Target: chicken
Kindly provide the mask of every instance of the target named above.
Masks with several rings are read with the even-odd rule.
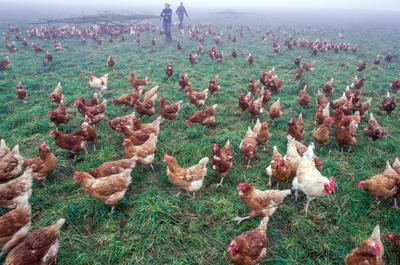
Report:
[[[123,105],[127,106],[134,107],[135,105],[142,93],[142,90],[139,90],[135,92],[131,92],[123,94],[117,98],[112,100],[112,104],[117,105]]]
[[[255,100],[249,100],[248,103],[248,107],[247,109],[250,114],[254,117],[261,115],[264,111],[263,104],[263,91],[260,96]]]
[[[112,55],[109,55],[107,59],[107,67],[113,69],[114,72],[115,70],[115,62]]]
[[[398,234],[388,233],[387,235],[386,233],[386,238],[390,243],[395,244],[399,249],[400,247],[400,234]]]
[[[39,149],[39,156],[35,158],[29,159],[25,159],[24,164],[24,168],[26,168],[30,167],[33,169],[33,173],[32,178],[35,180],[43,180],[53,172],[57,165],[57,161],[55,156],[54,155],[50,150],[48,146],[45,142],[44,142],[40,144]]]
[[[315,116],[314,126],[318,126],[322,125],[325,120],[329,117],[330,113],[330,103],[328,103],[325,107],[319,106],[318,107]]]
[[[185,120],[185,124],[188,126],[189,126],[194,123],[200,123],[206,126],[215,126],[215,119],[216,109],[218,105],[216,104],[204,110],[194,113],[189,119]]]
[[[248,161],[247,168],[251,167],[250,166],[251,161],[254,160],[254,157],[258,147],[257,139],[256,138],[256,134],[252,131],[250,127],[248,127],[248,129],[242,141],[241,142],[239,147],[244,155],[248,158]]]
[[[108,74],[103,75],[102,77],[98,78],[94,76],[93,72],[90,72],[89,77],[89,87],[92,89],[101,96],[104,94],[108,87],[107,88],[108,82]]]
[[[132,168],[127,168],[123,172],[116,174],[107,176],[100,178],[95,178],[88,173],[84,172],[74,172],[73,176],[81,185],[85,193],[94,199],[104,202],[106,205],[111,207],[111,215],[114,211],[115,205],[124,198],[126,192],[131,182],[131,176]]]
[[[87,143],[90,142],[91,142],[93,146],[93,150],[96,151],[96,146],[98,138],[97,135],[96,131],[96,127],[95,127],[85,120],[81,125],[79,130],[76,132],[72,133],[72,135],[81,136],[84,138]]]
[[[59,103],[64,99],[64,96],[62,92],[62,87],[60,82],[59,82],[56,87],[52,92],[49,97],[52,101],[52,102]]]
[[[47,50],[44,58],[45,63],[49,64],[53,59],[53,55]]]
[[[0,60],[0,69],[1,71],[5,71],[8,70],[11,62],[9,56],[6,56],[4,60]]]
[[[270,90],[266,89],[262,89],[262,90],[259,91],[262,92],[263,92],[263,100],[262,102],[264,105],[268,103],[270,99],[271,95],[272,92]]]
[[[391,80],[390,85],[391,91],[394,93],[398,93],[396,92],[400,91],[400,79],[393,79],[395,80]],[[1,68],[2,63],[0,61],[0,70]]]
[[[107,105],[107,101],[108,100],[104,99],[101,104],[91,106],[85,105],[82,101],[78,100],[75,100],[74,105],[74,106],[78,108],[78,109],[81,113],[86,115],[90,117],[91,118],[97,116],[103,117],[105,113]]]
[[[11,44],[5,44],[5,47],[11,52],[15,52],[17,51],[17,47],[15,42],[13,41],[12,40]]]
[[[188,192],[192,192],[194,198],[196,193],[196,192],[200,190],[203,185],[204,178],[207,174],[207,166],[209,159],[208,157],[205,157],[200,160],[198,164],[188,168],[182,168],[177,162],[176,158],[170,155],[164,154],[163,162],[167,164],[167,175],[170,182],[176,186],[182,191]],[[180,192],[175,195],[178,196],[182,193]]]
[[[272,121],[273,121],[278,118],[283,114],[281,110],[280,100],[278,97],[278,100],[271,105],[269,112],[269,116]]]
[[[115,130],[118,132],[122,133],[124,136],[124,138],[128,138],[132,141],[134,145],[141,145],[149,139],[150,135],[150,133],[148,133],[142,130],[134,130],[129,128],[125,125],[118,124]]]
[[[255,265],[259,264],[265,259],[267,250],[267,246],[268,240],[266,235],[266,231],[269,220],[269,217],[264,217],[259,226],[255,230],[247,231],[236,237],[228,244],[228,258],[233,264],[238,265]]]
[[[337,129],[341,127],[342,127],[343,122],[347,121],[343,118],[345,118],[345,115],[341,109],[334,109],[333,113],[333,117],[334,121],[333,126]]]
[[[373,141],[375,141],[378,139],[383,137],[385,133],[383,128],[376,120],[373,114],[374,113],[370,113],[370,119],[369,119],[367,128],[364,128],[364,135],[365,135],[372,138]]]
[[[345,91],[340,98],[332,101],[331,102],[330,104],[333,109],[338,109],[342,106],[348,102],[348,100],[346,96]]]
[[[154,172],[154,169],[152,165],[154,161],[154,154],[156,150],[156,146],[158,139],[157,135],[153,133],[149,135],[149,139],[141,145],[134,145],[130,139],[124,139],[123,144],[124,149],[125,157],[131,159],[135,159],[137,163],[147,165],[151,165],[151,166]]]
[[[5,261],[3,265],[28,264],[32,264],[49,265],[54,263],[59,249],[59,244],[60,228],[65,224],[65,219],[61,218],[56,223],[51,226],[46,227],[36,230],[32,232],[26,237],[24,241],[19,244],[9,252]]]
[[[151,116],[155,114],[154,101],[150,100],[144,101],[146,100],[140,101],[138,100],[135,104],[135,109],[139,116],[139,117],[146,116]]]
[[[31,43],[32,50],[35,52],[43,52],[43,49],[39,46],[33,43]]]
[[[389,93],[388,91],[386,96],[381,103],[379,107],[380,110],[386,112],[388,116],[389,115],[395,110],[397,104],[396,103],[396,98],[390,96],[390,91]]]
[[[237,58],[237,49],[235,48],[233,49],[231,54],[232,58]]]
[[[270,164],[270,166],[266,168],[266,173],[269,177],[268,184],[266,185],[271,186],[272,184],[272,178],[278,182],[277,187],[279,183],[280,182],[284,182],[288,180],[291,176],[296,174],[292,174],[292,170],[291,166],[286,160],[279,152],[276,146],[274,146],[273,149],[273,153],[272,158]]]
[[[307,202],[305,207],[305,211],[306,217],[308,213],[309,203],[316,198],[330,195],[332,193],[335,191],[335,182],[333,178],[328,179],[321,174],[316,167],[313,159],[314,155],[314,145],[312,142],[308,147],[308,149],[302,158],[297,169],[297,173],[292,183],[292,188],[295,192],[295,197],[297,202],[298,191],[302,191],[307,197]]]
[[[220,183],[216,186],[222,186],[223,181],[224,179],[229,173],[233,165],[233,153],[231,145],[229,140],[228,140],[222,149],[221,149],[217,143],[213,143],[212,154],[212,166],[213,170],[217,171],[221,176],[221,178]]]
[[[386,60],[384,61],[391,62],[393,58],[393,56],[389,54],[388,54],[387,54],[384,59]]]
[[[26,103],[28,99],[28,95],[27,92],[21,82],[20,80],[19,82],[16,89],[16,95],[17,95],[19,99],[23,100],[24,103]]]
[[[190,53],[189,56],[189,61],[191,65],[192,66],[193,66],[198,63],[198,60],[199,56],[195,53]]]
[[[117,117],[113,119],[108,120],[108,124],[111,128],[112,129],[116,131],[117,126],[119,125],[123,126],[127,126],[127,128],[131,129],[133,128],[132,119],[135,118],[135,114],[134,112],[125,116]]]
[[[361,242],[360,246],[354,249],[345,257],[344,262],[345,265],[359,265],[363,264],[368,265],[384,265],[383,257],[384,253],[384,249],[381,241],[380,228],[378,224],[374,229],[370,237],[367,239]]]
[[[243,110],[249,109],[248,108],[251,101],[251,92],[249,92],[245,97],[242,92],[241,94],[240,92],[239,97],[239,107]]]
[[[355,122],[350,119],[350,117],[346,116],[342,119],[342,124],[341,126],[336,128],[335,138],[342,152],[344,146],[350,146],[349,151],[351,151],[352,147],[353,146],[357,143],[356,134],[356,126]]]
[[[248,91],[252,93],[252,94],[256,94],[259,89],[259,86],[256,84],[261,84],[253,81],[254,80],[250,80],[249,83],[248,87]]]
[[[154,87],[144,93],[144,95],[143,100],[146,101],[152,101],[154,103],[158,96],[158,90],[159,86],[154,86]]]
[[[292,117],[291,117],[288,123],[288,129],[287,131],[289,135],[290,135],[297,140],[300,141],[304,138],[304,125],[302,125],[302,120],[301,118],[301,122],[296,122],[294,118]],[[300,121],[299,119],[298,121]]]
[[[356,75],[351,85],[351,87],[357,90],[361,90],[363,86],[366,79],[364,78],[358,78]]]
[[[254,61],[254,59],[251,53],[249,53],[247,57],[247,61],[249,65],[252,65]]]
[[[326,118],[322,125],[314,129],[313,134],[313,138],[315,142],[322,146],[326,145],[328,143],[330,134],[329,127],[332,123],[333,125],[333,118],[331,117],[327,117],[329,118]]]
[[[27,204],[32,192],[32,168],[27,168],[23,173],[23,174],[16,178],[7,182],[0,184],[0,207],[15,208],[19,205],[25,203]]]
[[[361,61],[361,59],[357,65],[356,70],[359,72],[364,71],[362,70],[366,69],[366,63],[365,61]]]
[[[183,45],[181,41],[178,41],[176,46],[178,50],[182,50],[183,49]]]
[[[308,149],[308,147],[300,142],[294,139],[293,138],[292,136],[288,135],[287,136],[288,143],[292,141],[294,142],[294,144],[296,147],[297,152],[301,157],[304,156],[304,155]],[[314,154],[314,155],[313,159],[315,164],[317,167],[318,168],[323,168],[323,163],[320,159],[319,157]],[[289,149],[288,150],[289,152]],[[296,170],[297,172],[297,169]]]
[[[250,184],[244,183],[240,183],[236,186],[238,191],[240,200],[245,204],[249,211],[249,215],[245,217],[237,217],[234,219],[239,225],[242,221],[260,216],[265,217],[271,216],[275,212],[277,208],[283,201],[287,196],[291,194],[291,190],[267,190],[263,191],[258,189],[253,188]]]
[[[133,72],[129,72],[129,81],[132,87],[138,90],[142,89],[149,84],[148,77],[146,77],[143,79],[141,79],[137,78],[136,73],[137,72],[131,71]]]
[[[162,96],[160,96],[159,99],[159,103],[160,107],[159,111],[162,117],[169,120],[173,120],[176,119],[181,108],[181,105],[183,101],[179,101],[173,104],[168,104]]]
[[[143,123],[137,118],[133,117],[132,120],[132,125],[133,130],[141,130],[147,133],[153,133],[157,135],[159,134],[160,129],[160,125],[162,121],[162,119],[160,116],[152,122],[150,123]]]
[[[358,102],[354,104],[353,105],[353,112],[357,112],[358,111],[361,117],[365,118],[368,114],[368,110],[371,105],[372,98],[369,98],[367,101],[363,102]]]
[[[299,68],[296,68],[296,71],[293,77],[293,80],[300,80],[302,76],[303,72],[303,69],[301,67],[297,67]]]
[[[293,62],[296,66],[299,66],[301,62],[301,58],[295,58]]]
[[[330,104],[324,93],[319,90],[317,96],[317,108],[320,107],[325,108],[327,104]]]
[[[100,104],[98,100],[98,94],[96,93],[94,93],[92,98],[89,100],[87,100],[82,97],[77,98],[74,102],[74,106],[76,101],[79,101],[83,103],[83,105],[90,107],[95,106],[99,104]],[[84,114],[82,109],[80,108],[78,108],[78,111],[83,114]]]
[[[183,73],[185,74],[181,74],[179,78],[179,85],[183,90],[186,86],[190,86],[190,84],[187,73]]]
[[[368,179],[364,180],[358,182],[358,188],[368,193],[372,197],[378,201],[383,201],[389,199],[394,199],[394,208],[398,209],[396,197],[400,191],[400,176],[390,165],[387,161],[385,170],[383,173],[375,175]]]
[[[329,82],[328,80],[322,87],[322,89],[324,92],[329,94],[332,93],[333,89],[333,84],[334,78],[331,78]]]
[[[195,106],[199,107],[204,105],[206,100],[208,96],[208,90],[206,89],[200,92],[196,92],[192,90],[191,86],[189,85],[184,88],[186,92],[186,96],[187,96],[191,104],[195,105]]]
[[[255,134],[258,145],[264,145],[264,150],[265,150],[268,143],[268,141],[270,137],[270,133],[268,129],[269,127],[267,122],[263,122],[262,124],[258,118],[257,121],[253,129],[253,130]]]
[[[17,207],[9,211],[0,217],[0,246],[1,250],[0,257],[9,252],[12,248],[23,240],[28,233],[31,223],[31,208],[28,201],[17,203]]]
[[[311,105],[311,100],[310,96],[307,91],[307,86],[304,86],[303,90],[300,90],[298,94],[298,102],[300,106],[305,107],[310,107]]]
[[[2,180],[16,177],[20,175],[22,173],[23,169],[24,158],[20,155],[19,151],[19,147],[17,144],[13,149],[3,156],[0,160],[0,180]]]
[[[222,87],[218,84],[218,80],[219,76],[218,75],[214,77],[209,81],[208,90],[212,96],[214,96],[216,92],[220,90],[221,88]]]
[[[67,125],[68,121],[68,114],[64,105],[63,101],[62,99],[60,103],[58,106],[55,110],[48,110],[48,116],[51,121],[55,124],[57,131],[60,124],[62,124]]]
[[[136,158],[132,159],[123,159],[115,161],[106,162],[95,168],[88,170],[88,172],[92,177],[96,179],[113,175],[121,173],[127,169],[133,169],[136,165]]]
[[[174,70],[173,72],[173,68],[171,64],[168,64],[165,69],[165,75],[168,80],[170,80],[172,78]]]
[[[68,150],[74,155],[74,161],[76,157],[76,156],[79,151],[84,150],[87,154],[87,144],[85,138],[82,136],[70,134],[63,134],[59,132],[51,131],[50,134],[51,137],[54,138],[55,142],[60,148]]]

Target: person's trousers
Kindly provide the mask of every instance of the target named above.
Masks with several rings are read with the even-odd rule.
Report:
[[[168,42],[171,42],[172,41],[171,30],[171,22],[163,22],[163,28],[165,36],[165,40]]]
[[[183,17],[179,17],[179,28],[180,30],[184,29],[183,23],[184,17],[182,16]]]

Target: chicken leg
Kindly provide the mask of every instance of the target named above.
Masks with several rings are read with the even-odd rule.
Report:
[[[237,223],[238,225],[245,220],[247,220],[251,218],[250,216],[242,217],[238,216],[236,217],[232,220],[237,221]]]
[[[251,160],[249,159],[246,167],[247,169],[251,168]]]
[[[307,198],[307,202],[305,208],[305,214],[307,217],[308,213],[309,203],[315,198]]]

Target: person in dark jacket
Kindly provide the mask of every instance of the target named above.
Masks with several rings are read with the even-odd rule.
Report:
[[[172,41],[171,30],[171,25],[172,21],[171,19],[172,13],[172,9],[170,8],[170,4],[166,3],[165,6],[160,15],[162,17],[163,21],[163,28],[166,42],[170,42]]]
[[[182,30],[184,29],[183,24],[184,16],[188,17],[188,15],[186,10],[184,6],[183,7],[183,2],[181,2],[179,7],[177,8],[176,13],[178,15],[179,21],[179,29]]]

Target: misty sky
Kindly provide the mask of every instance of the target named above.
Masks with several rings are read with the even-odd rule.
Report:
[[[391,10],[400,12],[400,0],[241,0],[188,0],[183,2],[187,8],[199,8],[206,9],[210,8],[239,10],[242,9],[250,9],[261,8],[265,9],[270,8],[301,8],[305,9],[310,8],[324,8],[347,9]],[[82,5],[88,6],[93,5],[93,7],[99,8],[112,6],[131,7],[136,7],[144,9],[148,8],[150,9],[161,8],[166,1],[160,0],[78,0],[0,0],[0,3],[10,6],[15,5],[28,4],[32,5],[33,3],[43,5],[41,4],[56,5],[72,5],[75,7]],[[178,6],[180,1],[173,0],[168,1],[172,6],[174,8]]]

